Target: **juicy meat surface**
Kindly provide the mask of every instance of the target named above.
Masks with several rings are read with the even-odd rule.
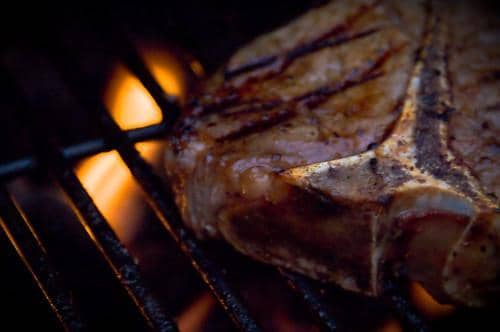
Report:
[[[383,291],[384,280],[401,275],[420,282],[440,301],[479,306],[498,298],[500,290],[500,124],[499,119],[500,25],[495,13],[479,4],[457,2],[447,8],[445,4],[411,1],[357,1],[333,1],[310,11],[282,28],[258,38],[237,52],[222,69],[208,81],[196,104],[186,109],[169,140],[166,156],[166,169],[184,220],[201,237],[222,237],[240,251],[259,260],[288,268],[316,278],[336,283],[343,288],[375,296]]]

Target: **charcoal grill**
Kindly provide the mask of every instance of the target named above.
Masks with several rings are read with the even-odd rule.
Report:
[[[0,178],[2,182],[0,193],[0,227],[15,250],[20,261],[26,267],[55,316],[65,330],[78,331],[86,329],[86,323],[79,314],[78,301],[64,283],[65,276],[58,272],[51,263],[51,255],[40,241],[36,228],[5,186],[8,181],[30,173],[41,172],[53,178],[69,200],[89,238],[112,270],[138,312],[143,318],[144,330],[167,331],[177,331],[177,325],[155,298],[141,277],[137,264],[118,239],[90,196],[76,176],[71,165],[81,159],[102,152],[116,150],[144,192],[158,222],[168,231],[180,250],[188,257],[196,271],[238,329],[245,331],[260,331],[259,323],[251,316],[244,302],[239,297],[225,271],[225,267],[214,261],[195,237],[183,224],[167,184],[141,156],[133,145],[139,142],[164,137],[170,130],[181,109],[176,100],[165,93],[148,69],[131,41],[127,30],[118,28],[119,24],[107,24],[106,29],[113,31],[112,39],[122,61],[147,89],[163,112],[163,119],[161,123],[130,130],[122,130],[108,113],[98,94],[90,95],[84,93],[92,83],[77,62],[73,53],[55,40],[51,40],[46,55],[69,88],[89,114],[90,119],[101,127],[101,137],[69,145],[59,145],[50,132],[37,125],[41,111],[34,105],[28,102],[19,89],[12,74],[2,69],[0,76],[5,94],[13,96],[26,124],[34,147],[32,154],[6,161],[0,165]],[[337,320],[325,303],[320,284],[305,277],[282,269],[277,269],[283,280],[302,300],[304,305],[316,319],[320,329],[327,331],[338,331]],[[428,331],[428,324],[416,313],[397,281],[388,284],[384,300],[401,320],[405,328],[411,331]]]

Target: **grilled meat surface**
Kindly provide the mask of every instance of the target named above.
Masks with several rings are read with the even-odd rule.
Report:
[[[473,306],[486,305],[499,297],[500,289],[500,116],[500,22],[495,12],[479,3],[455,2],[451,6],[438,2],[356,0],[332,2],[310,11],[282,28],[258,38],[237,52],[222,69],[209,80],[196,103],[186,110],[168,141],[166,169],[185,222],[201,237],[222,237],[240,251],[259,260],[291,269],[321,280],[333,282],[346,289],[374,296],[383,292],[385,280],[404,276],[419,282],[439,300]]]

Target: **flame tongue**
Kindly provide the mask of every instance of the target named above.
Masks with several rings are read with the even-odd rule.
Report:
[[[139,205],[140,188],[134,181],[128,169],[115,150],[88,158],[78,165],[76,173],[119,238],[125,243],[129,243],[133,238],[140,224],[141,217],[143,212]],[[125,67],[118,65],[113,74],[108,88],[105,95],[105,103],[116,122],[123,130],[141,127],[157,123],[162,120],[162,114],[157,104],[139,80],[130,73]],[[185,94],[185,78],[181,64],[166,50],[149,49],[144,52],[144,60],[166,93],[173,95],[182,100]],[[161,150],[162,144],[158,142],[143,142],[136,145],[142,156],[151,162],[155,162]]]

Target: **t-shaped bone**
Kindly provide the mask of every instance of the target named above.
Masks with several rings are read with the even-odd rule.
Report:
[[[375,221],[373,266],[380,270],[387,268],[408,272],[435,294],[444,293],[443,298],[453,298],[459,302],[467,302],[473,305],[480,305],[499,294],[500,248],[500,212],[498,206],[482,191],[478,182],[449,148],[447,142],[447,127],[449,114],[454,111],[450,87],[447,77],[446,41],[447,37],[446,25],[435,16],[430,23],[419,58],[416,62],[402,108],[402,112],[391,133],[377,148],[360,154],[290,169],[280,174],[286,182],[312,192],[319,193],[336,203],[355,209],[368,207]],[[429,277],[429,271],[442,269],[442,278]],[[424,220],[432,220],[431,225]],[[383,273],[377,273],[381,279]]]

